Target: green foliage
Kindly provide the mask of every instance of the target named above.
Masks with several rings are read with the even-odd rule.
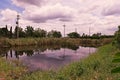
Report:
[[[120,62],[120,58],[117,58],[112,61],[114,63],[119,63]]]
[[[95,33],[97,34],[93,34],[92,37],[92,38],[96,39],[100,39],[101,35],[101,33]]]
[[[111,61],[114,63],[120,63],[120,52],[117,52],[115,55],[114,59]],[[118,66],[110,71],[112,72],[110,73],[120,73],[120,67]]]
[[[80,36],[77,32],[73,32],[68,34],[67,33],[68,37],[73,38],[79,38]]]
[[[111,73],[120,73],[120,67],[116,67],[115,69],[112,69]]]
[[[33,36],[34,28],[31,26],[27,26],[25,30],[26,36],[28,37],[32,37]]]
[[[46,31],[38,28],[39,29],[34,30],[34,35],[32,36],[37,37],[46,37],[47,33]]]
[[[18,27],[19,29],[19,37],[21,37],[19,38],[26,37],[26,33],[24,32],[22,28]]]
[[[120,49],[120,26],[118,26],[118,31],[115,32],[115,38],[113,44],[115,47],[116,45],[116,48]],[[111,61],[114,63],[120,63],[120,51],[118,51],[115,55],[114,59]],[[117,67],[113,69],[112,68],[111,73],[120,73],[120,67]]]
[[[113,43],[116,47],[120,49],[120,26],[118,26],[118,31],[115,32],[115,38]]]
[[[3,37],[9,37],[9,33],[11,32],[8,31],[7,24],[6,27],[0,28],[0,36]]]
[[[34,37],[40,38],[47,37],[57,38],[61,38],[62,36],[61,32],[60,31],[52,30],[49,32],[46,31],[42,29],[38,28],[34,30],[34,27],[30,26],[26,26],[25,31],[23,28],[19,27],[16,26],[14,31],[12,31],[12,27],[10,27],[10,32],[7,28],[7,24],[5,27],[1,28],[0,29],[0,37],[13,38],[20,38],[31,37],[35,38]],[[93,34],[93,36],[88,35],[84,33],[82,34],[84,35],[80,36],[81,35],[76,32],[71,32],[73,33],[70,33],[69,32],[68,37],[72,38],[76,38],[91,39],[97,39],[101,38],[99,39],[103,38],[101,39],[106,38],[113,38],[113,36],[109,35],[101,35],[101,33]]]
[[[58,38],[62,37],[61,32],[52,30],[53,31],[48,32],[48,35],[46,36],[54,38]]]

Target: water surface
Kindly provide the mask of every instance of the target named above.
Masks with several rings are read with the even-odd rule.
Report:
[[[48,70],[53,69],[51,70],[56,70],[62,67],[71,63],[72,62],[74,62],[80,60],[82,58],[84,58],[88,56],[92,53],[96,51],[96,48],[90,47],[80,47],[82,46],[76,47],[63,48],[61,47],[56,46],[52,47],[24,47],[12,48],[2,51],[7,54],[3,54],[0,56],[4,56],[7,60],[20,60],[24,65],[28,67],[28,69],[32,71],[37,70]]]

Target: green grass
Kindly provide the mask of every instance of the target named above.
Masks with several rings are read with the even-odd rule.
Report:
[[[117,80],[120,76],[119,74],[111,74],[111,69],[112,69],[118,65],[112,63],[112,60],[114,55],[118,50],[110,44],[108,45],[106,45],[99,48],[98,49],[96,53],[91,55],[90,56],[86,58],[81,60],[78,62],[73,63],[67,66],[66,66],[58,71],[55,72],[51,71],[39,71],[31,73],[29,73],[23,76],[21,76],[19,80]]]
[[[25,68],[21,65],[19,61],[14,61],[11,63],[6,61],[5,59],[1,58],[0,59],[0,80],[3,80],[1,79],[6,80],[11,80],[18,79],[22,74],[26,72],[26,68]]]

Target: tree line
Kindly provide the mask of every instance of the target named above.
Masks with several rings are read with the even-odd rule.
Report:
[[[37,37],[35,38],[40,37],[40,38],[45,37],[54,37],[58,38],[62,37],[61,32],[54,30],[50,30],[52,31],[48,32],[44,30],[39,28],[35,29],[31,26],[26,26],[26,28],[24,29],[20,27],[17,27],[13,30],[11,26],[9,31],[7,25],[4,27],[0,28],[0,37],[4,37],[13,38],[17,38],[17,31],[19,35],[19,38],[32,37]]]
[[[37,28],[35,29],[31,26],[26,26],[26,28],[24,29],[20,27],[17,27],[13,30],[11,26],[9,31],[8,28],[8,26],[7,25],[4,27],[0,28],[0,37],[15,38],[17,38],[17,34],[19,34],[19,38],[24,38],[31,37],[35,38],[33,37],[38,38],[48,37],[51,38],[61,38],[62,36],[61,32],[56,30],[52,30],[48,32],[43,29]],[[81,35],[79,33],[75,32],[70,32],[72,33],[68,33],[66,37],[73,38],[89,38],[93,39],[106,38],[110,38],[114,36],[111,35],[103,35],[100,33],[96,33],[92,35],[91,36],[84,33]]]

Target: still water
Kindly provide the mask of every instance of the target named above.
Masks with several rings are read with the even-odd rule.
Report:
[[[18,60],[22,62],[25,66],[27,66],[30,71],[39,70],[48,70],[53,69],[51,70],[56,70],[69,64],[72,62],[74,62],[80,60],[82,58],[84,58],[88,56],[92,53],[96,51],[96,48],[90,47],[80,47],[82,46],[75,47],[63,48],[59,46],[49,47],[48,46],[44,47],[43,46],[39,47],[32,47],[28,46],[30,47],[16,47],[8,49],[5,49],[3,52],[6,54],[1,54],[1,56],[2,56],[8,60],[10,61],[11,60]]]

